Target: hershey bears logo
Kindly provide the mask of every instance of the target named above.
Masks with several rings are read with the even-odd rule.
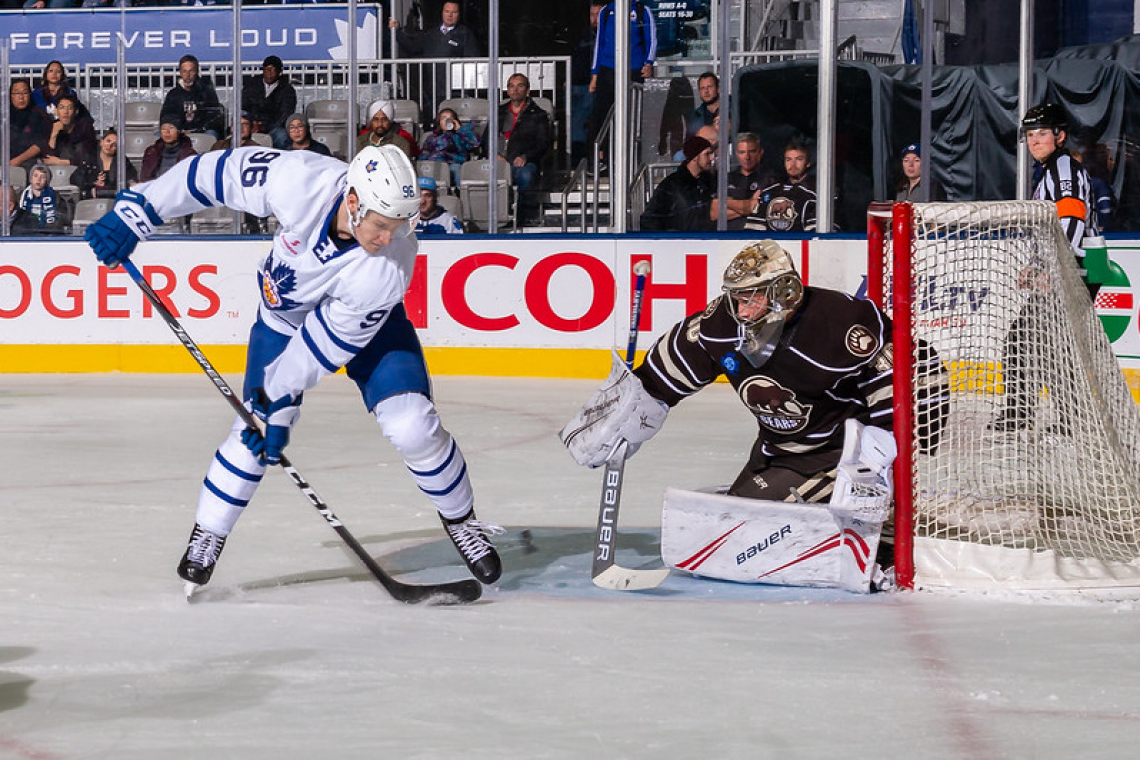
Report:
[[[812,408],[797,401],[795,393],[765,376],[759,375],[750,378],[740,385],[738,393],[744,403],[757,418],[760,424],[776,433],[787,434],[798,432],[806,427]]]
[[[798,215],[795,202],[787,197],[777,196],[768,203],[766,214],[768,229],[775,231],[787,231],[795,228]]]
[[[850,353],[859,358],[866,358],[876,351],[878,347],[878,340],[866,327],[856,324],[849,329],[845,338],[845,344]]]

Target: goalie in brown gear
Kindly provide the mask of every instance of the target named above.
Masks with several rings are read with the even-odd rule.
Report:
[[[872,303],[837,291],[803,285],[788,253],[772,240],[765,240],[746,246],[725,269],[722,294],[666,332],[648,351],[642,363],[607,390],[614,398],[604,403],[588,403],[564,440],[578,463],[596,467],[603,463],[622,440],[630,442],[629,456],[662,426],[667,410],[724,375],[757,421],[758,433],[748,461],[728,490],[729,495],[776,501],[827,502],[832,494],[844,444],[845,421],[852,417],[866,426],[892,430],[892,368],[889,319]],[[925,348],[920,357],[933,371],[933,381],[924,384],[924,424],[919,445],[924,451],[936,447],[947,389],[940,363]]]

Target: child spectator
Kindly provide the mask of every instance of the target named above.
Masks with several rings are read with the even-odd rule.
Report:
[[[438,205],[438,194],[437,185],[434,179],[430,177],[418,177],[418,184],[420,191],[420,214],[414,231],[418,234],[463,234],[462,223],[450,212]]]
[[[25,189],[21,196],[19,207],[36,219],[37,223],[37,230],[41,232],[51,231],[61,226],[61,219],[57,194],[50,186],[50,172],[44,164],[37,164],[32,168],[29,178],[29,184]]]
[[[462,164],[474,158],[481,141],[471,124],[463,124],[455,111],[449,108],[439,110],[435,127],[424,139],[422,146],[421,160],[448,162],[452,180],[452,185],[458,188]]]

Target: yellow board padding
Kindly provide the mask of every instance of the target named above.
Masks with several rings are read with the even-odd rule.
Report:
[[[199,365],[181,344],[146,345],[0,345],[0,373],[96,373],[113,372],[162,374],[201,372]],[[438,375],[575,378],[605,378],[611,367],[610,351],[597,349],[570,349],[425,347],[425,356],[431,373]],[[227,374],[245,372],[245,345],[201,345],[201,350],[218,371]]]
[[[946,363],[951,392],[967,392],[1001,394],[1005,393],[1003,368],[1000,363],[986,362],[954,361]],[[1140,369],[1122,368],[1122,372],[1134,401],[1140,405]]]

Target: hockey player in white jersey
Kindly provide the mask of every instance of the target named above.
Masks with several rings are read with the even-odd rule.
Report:
[[[190,584],[208,583],[226,539],[255,492],[267,466],[279,463],[299,414],[303,393],[343,366],[358,386],[368,409],[400,454],[417,485],[433,502],[450,537],[474,576],[486,584],[499,578],[502,564],[489,538],[502,530],[476,519],[466,461],[453,438],[442,425],[431,398],[430,382],[420,343],[401,303],[411,278],[418,245],[411,226],[419,209],[416,175],[407,157],[396,147],[363,148],[350,164],[306,151],[285,152],[259,147],[210,152],[185,160],[158,179],[119,193],[113,210],[87,229],[86,237],[100,262],[114,268],[163,221],[217,205],[263,217],[273,214],[281,224],[271,250],[258,267],[259,311],[250,333],[243,393],[248,406],[265,424],[264,436],[237,421],[211,461],[199,496],[196,521],[177,573]]]

